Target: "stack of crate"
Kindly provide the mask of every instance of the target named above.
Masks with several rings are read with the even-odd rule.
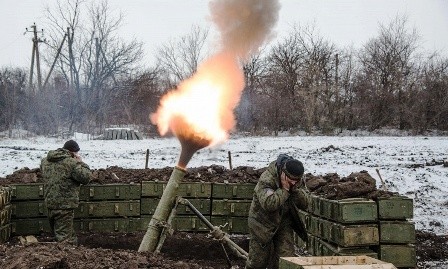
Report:
[[[222,228],[223,231],[234,234],[243,234],[248,233],[248,227],[247,222],[248,214],[253,196],[255,184],[246,183],[236,184],[230,183],[214,183],[213,186],[212,200],[211,223]]]
[[[377,200],[380,238],[380,244],[375,249],[378,253],[380,259],[392,263],[397,267],[414,268],[416,264],[415,239],[415,225],[412,221],[413,215],[413,200],[407,197],[401,196],[394,196],[389,198],[381,198]]]
[[[298,245],[307,249],[310,254],[316,256],[335,256],[365,255],[392,263],[397,267],[408,268],[415,267],[416,262],[415,249],[415,227],[411,220],[413,216],[413,200],[406,197],[398,196],[380,199],[376,201],[359,198],[332,200],[312,194],[308,195],[308,209],[298,212],[305,225],[309,236],[307,242],[302,242],[296,237]],[[81,186],[80,195],[80,206],[75,211],[75,229],[79,231],[92,232],[126,232],[145,231],[166,186],[167,182],[154,180],[135,184],[123,184],[89,185]],[[248,234],[247,219],[255,185],[250,183],[227,183],[181,182],[177,194],[189,200],[213,225],[221,226],[223,231],[233,234]],[[0,204],[1,220],[0,228],[8,239],[11,232],[16,235],[27,235],[50,231],[44,199],[44,185],[40,183],[14,184],[0,193],[11,193],[3,196]],[[200,232],[209,232],[208,228],[186,205],[179,205],[171,227],[177,231]],[[11,226],[7,225],[11,218]],[[11,199],[11,206],[7,205]]]
[[[75,209],[75,229],[80,231],[89,232],[128,232],[132,222],[139,218],[140,214],[140,205],[141,184],[114,184],[98,185],[100,184],[80,186],[80,202],[79,207]]]
[[[12,207],[10,203],[11,203],[11,188],[7,187],[4,187],[0,186],[0,243],[3,243],[9,240],[11,233],[11,223],[10,225],[11,217],[11,213]]]
[[[30,183],[28,184],[14,184],[9,187],[12,189],[12,217],[11,221],[12,227],[12,233],[18,235],[25,235],[38,234],[41,232],[50,230],[49,223],[47,217],[47,210],[44,201],[44,184],[40,183]]]
[[[375,201],[361,198],[354,198],[338,200],[331,200],[315,195],[308,195],[308,210],[299,212],[300,217],[305,224],[308,234],[308,239],[306,243],[296,237],[298,245],[305,248],[311,255],[318,256],[365,255],[392,263],[397,267],[408,268],[415,267],[416,262],[414,245],[415,239],[415,230],[414,225],[411,221],[413,208],[412,199],[400,196],[379,199]]]
[[[192,205],[197,209],[210,221],[212,187],[212,183],[200,182],[183,182],[179,184],[178,195],[189,200]],[[136,230],[146,230],[151,218],[155,211],[166,186],[167,182],[161,182],[156,180],[154,181],[142,181],[141,204],[141,213],[140,226]],[[171,227],[177,231],[193,231],[198,232],[205,231],[209,231],[206,225],[201,222],[187,206],[183,205],[177,205],[176,214]]]
[[[76,230],[90,232],[108,232],[112,231],[121,232],[127,232],[130,218],[140,216],[140,184],[110,184],[106,185],[92,185],[82,186],[80,192],[80,202],[79,206],[75,211],[75,219],[74,224]],[[44,184],[12,184],[12,233],[18,235],[23,235],[38,234],[42,232],[50,232],[50,227],[47,215],[47,209],[44,202]]]

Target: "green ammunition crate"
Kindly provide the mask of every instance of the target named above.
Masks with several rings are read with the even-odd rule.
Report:
[[[0,226],[0,244],[3,243],[7,242],[10,239],[11,235],[11,229],[12,225],[10,224],[5,224],[7,225]]]
[[[309,220],[307,230],[307,232],[312,234],[316,236],[320,236],[321,232],[320,231],[319,222],[320,224],[320,218],[318,217],[313,215],[309,215]]]
[[[125,217],[140,216],[140,200],[133,200],[131,201],[111,201],[89,202],[80,202],[79,207],[75,209],[75,218],[97,218],[104,217],[102,218],[111,217]]]
[[[379,246],[379,256],[382,261],[389,262],[393,264],[397,267],[409,267],[414,268],[416,265],[416,255],[415,246],[410,244],[398,245],[383,245],[383,244]]]
[[[310,213],[318,216],[322,216],[323,209],[321,204],[322,204],[321,202],[323,198],[319,196],[311,194],[310,196],[310,200],[308,206],[308,212],[310,212]]]
[[[3,226],[10,223],[11,219],[12,211],[12,205],[9,204],[4,207],[4,208],[0,210],[0,226]]]
[[[211,200],[209,199],[203,199],[189,198],[188,200],[199,212],[205,216],[207,216],[211,214]],[[188,206],[180,204],[178,204],[176,211],[177,216],[178,215],[195,215],[195,214]]]
[[[406,244],[411,243],[411,244],[415,243],[415,224],[411,222],[405,221],[379,221],[380,241],[381,243],[396,244]]]
[[[48,218],[32,218],[28,219],[13,219],[11,220],[12,228],[12,234],[17,235],[37,235],[43,233],[41,232],[45,232],[47,233],[51,232],[50,226]]]
[[[346,223],[375,222],[377,219],[377,206],[374,201],[360,198],[349,198],[351,199],[333,200],[321,199],[322,211],[322,217],[326,218],[342,223]]]
[[[185,198],[210,198],[212,193],[212,184],[204,182],[197,182],[191,183],[181,182],[178,189],[177,194]],[[141,197],[161,197],[164,189],[166,186],[167,182],[149,181],[143,181],[141,188]]]
[[[235,184],[237,183],[215,183],[213,184],[213,188],[212,195],[213,199],[246,199],[251,200],[253,197],[254,192],[255,184],[247,183]]]
[[[12,196],[12,190],[10,187],[4,186],[0,186],[0,210],[6,206],[6,205],[10,204]]]
[[[248,232],[248,222],[247,217],[236,217],[216,216],[212,216],[211,219],[211,223],[215,226],[221,227],[222,230],[230,234],[247,234]]]
[[[317,237],[314,236],[310,234],[308,234],[308,238],[306,246],[308,247],[306,248],[309,254],[314,255],[315,255],[315,245]]]
[[[297,233],[294,232],[293,234],[294,240],[294,244],[298,247],[304,249],[306,249],[307,245],[307,242],[301,239],[297,234]]]
[[[400,220],[409,219],[413,218],[413,199],[403,196],[395,196],[388,198],[379,198],[377,202],[378,206],[378,219],[396,220]]]
[[[96,185],[92,185],[82,185],[80,189],[80,200],[90,201],[91,200],[136,200],[140,199],[141,193],[141,184],[118,184]]]
[[[378,245],[379,239],[378,225],[374,224],[354,225],[346,225],[325,220],[321,219],[319,224],[320,232],[320,237],[326,240],[337,244],[342,247],[353,247],[374,245]]]
[[[25,200],[34,200],[43,199],[44,197],[44,184],[40,183],[32,183],[28,184],[14,184],[10,185],[11,191],[11,199],[12,201]]]
[[[172,225],[175,231],[190,232],[206,232],[210,231],[209,229],[198,217],[194,216],[176,216],[173,221]],[[205,217],[209,220],[211,218],[209,217]]]
[[[152,197],[142,197],[140,201],[141,201],[140,207],[141,207],[140,215],[152,215],[155,211],[160,200],[160,198]]]
[[[378,254],[368,247],[342,247],[336,244],[331,243],[319,238],[314,239],[317,241],[320,248],[320,252],[322,256],[354,256],[363,255],[368,256],[374,258],[378,258]]]
[[[211,211],[212,216],[234,216],[247,217],[250,208],[251,202],[251,200],[227,200],[229,199],[217,200],[213,199],[212,202],[212,213]]]
[[[349,269],[396,269],[392,264],[385,262],[379,260],[371,257],[365,256],[324,256],[320,257],[281,257],[279,261],[279,268],[282,269]]]
[[[135,232],[142,231],[146,231],[148,227],[148,225],[152,217],[152,216],[147,215],[149,216],[143,216],[139,218],[128,218],[129,224],[128,228],[128,232]]]
[[[300,210],[297,210],[299,217],[299,218],[305,226],[305,227],[308,231],[310,224],[310,220],[311,216],[308,212],[298,209]]]
[[[142,197],[141,200],[141,215],[152,215],[155,211],[160,200],[160,198],[156,198]],[[193,198],[188,200],[196,209],[204,215],[210,215],[211,210],[210,209],[210,199],[199,199]],[[194,214],[188,206],[180,204],[177,206],[176,215],[192,215]]]
[[[44,202],[44,200],[36,200],[34,201],[17,201],[12,204],[12,217],[15,218],[27,218],[42,217],[46,217],[48,212]]]
[[[129,222],[128,218],[117,218],[115,219],[111,218],[109,219],[86,219],[75,221],[74,226],[75,226],[75,230],[79,231],[88,232],[128,232]]]
[[[173,229],[176,231],[191,232],[204,232],[209,231],[208,227],[198,218],[195,216],[182,215],[184,216],[176,216],[171,224]],[[152,217],[153,216],[145,216],[140,218],[140,221],[133,221],[132,226],[130,229],[138,229],[146,231],[149,223]],[[210,217],[207,216],[206,219],[210,221]]]
[[[155,180],[157,181],[142,181],[141,186],[141,196],[144,197],[156,197],[160,198],[167,183],[168,182],[162,182]]]

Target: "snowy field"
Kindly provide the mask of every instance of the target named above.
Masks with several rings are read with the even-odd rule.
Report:
[[[414,220],[417,229],[434,232],[438,234],[448,234],[448,168],[439,163],[448,158],[448,137],[420,136],[416,137],[354,136],[285,136],[283,137],[232,137],[224,143],[214,148],[201,149],[193,157],[187,167],[207,166],[213,164],[229,167],[228,152],[231,152],[233,167],[242,166],[264,167],[281,153],[290,154],[303,162],[307,173],[322,175],[329,173],[336,173],[344,177],[353,172],[365,170],[377,180],[377,186],[382,185],[376,170],[378,168],[389,190],[394,191],[414,199]],[[104,168],[111,166],[119,166],[125,168],[145,168],[146,149],[149,149],[149,169],[176,165],[181,146],[175,138],[157,138],[159,139],[129,140],[88,140],[78,139],[81,149],[80,154],[85,162],[93,169]],[[27,139],[0,139],[0,177],[4,177],[23,167],[36,168],[47,151],[61,147],[65,141],[59,139],[38,137]],[[439,164],[432,164],[434,159]]]

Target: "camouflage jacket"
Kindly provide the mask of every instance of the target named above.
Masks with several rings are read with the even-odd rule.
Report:
[[[292,208],[297,207],[304,210],[307,204],[304,194],[305,190],[296,186],[293,187],[289,192],[282,188],[280,182],[276,165],[274,160],[262,174],[254,190],[254,194],[249,213],[248,221],[249,231],[252,237],[263,244],[268,243],[273,237],[280,226],[285,223],[292,225],[298,218],[291,215],[298,213]],[[296,227],[291,228],[297,231]],[[303,225],[300,229],[304,229]]]
[[[53,209],[69,209],[78,207],[79,203],[79,196],[80,184],[85,184],[89,183],[91,174],[90,167],[86,164],[73,158],[71,152],[65,149],[60,148],[56,150],[49,151],[46,158],[41,161],[41,171],[45,185],[45,201],[48,208]]]

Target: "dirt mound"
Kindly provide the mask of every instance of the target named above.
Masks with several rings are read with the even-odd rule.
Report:
[[[79,234],[80,246],[75,247],[67,244],[54,242],[53,238],[43,235],[38,237],[39,244],[21,245],[17,236],[6,244],[0,245],[0,268],[9,269],[21,269],[36,268],[55,269],[124,268],[152,268],[156,269],[175,268],[196,269],[229,268],[229,263],[219,241],[209,238],[207,234],[177,233],[167,238],[160,254],[140,253],[137,250],[143,236],[143,232],[133,234]],[[226,248],[231,265],[237,268],[244,268],[243,260],[232,255],[231,251]],[[231,239],[247,250],[248,238],[240,236]]]
[[[376,189],[376,181],[365,171],[353,173],[346,177],[341,178],[338,174],[334,173],[321,176],[317,176],[310,174],[305,175],[308,189],[312,192],[329,199],[340,199],[358,197],[373,199],[380,197],[395,195],[393,193]],[[221,166],[215,165],[193,168],[189,168],[183,180],[185,182],[205,182],[256,183],[261,174],[265,171],[265,168],[259,169],[246,166],[237,167],[231,170]],[[112,166],[105,169],[92,170],[92,183],[99,184],[124,183],[139,183],[142,181],[168,181],[173,169],[172,167],[143,169],[126,169],[116,166]],[[38,168],[32,169],[25,167],[4,178],[0,178],[0,185],[4,185],[14,183],[21,183],[42,182],[42,177]]]

